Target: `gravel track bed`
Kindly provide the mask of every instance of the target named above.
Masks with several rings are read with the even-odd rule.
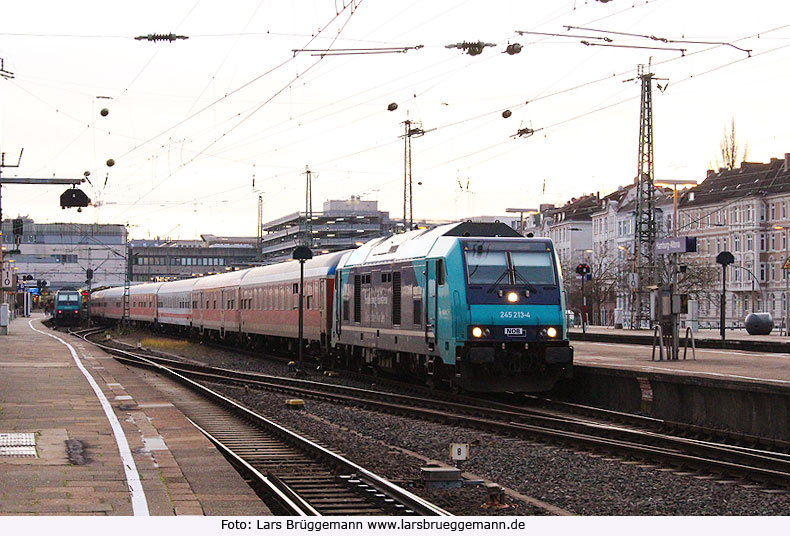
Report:
[[[361,465],[396,481],[419,480],[419,469],[425,462],[387,446],[409,450],[427,458],[447,463],[449,444],[453,442],[470,442],[470,460],[460,465],[462,469],[527,495],[580,515],[790,515],[790,493],[769,493],[763,487],[718,482],[718,478],[685,474],[571,450],[464,428],[399,417],[307,399],[305,411],[288,410],[285,406],[286,395],[227,387],[222,387],[223,391],[262,414],[311,437],[327,447],[344,452],[348,458]],[[461,490],[430,491],[421,489],[414,491],[459,515],[535,515],[546,513],[531,505],[507,498],[514,508],[495,511],[480,508],[487,498],[484,488],[468,488]],[[284,374],[287,368],[282,364],[191,344],[186,352],[179,349],[178,353],[197,360],[209,359],[216,366],[254,370],[269,374]],[[305,376],[326,382],[326,377],[309,373]],[[342,381],[342,383],[361,387],[360,382]]]

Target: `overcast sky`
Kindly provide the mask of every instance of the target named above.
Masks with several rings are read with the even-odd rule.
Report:
[[[24,147],[21,168],[4,170],[4,176],[75,178],[90,170],[91,185],[82,187],[99,207],[61,210],[57,201],[64,187],[7,185],[2,192],[3,216],[29,215],[38,222],[128,223],[132,238],[161,235],[187,239],[203,233],[255,236],[258,195],[263,195],[265,221],[304,209],[304,166],[314,171],[313,191],[314,211],[326,200],[358,195],[376,201],[395,218],[401,216],[404,160],[403,120],[421,121],[426,135],[413,139],[414,217],[436,219],[502,214],[509,207],[561,202],[584,193],[606,193],[633,181],[637,168],[640,85],[634,79],[638,65],[650,62],[666,91],[653,91],[656,179],[704,179],[706,169],[717,160],[722,134],[734,117],[739,141],[748,144],[749,161],[766,161],[790,151],[787,100],[790,66],[790,4],[785,1],[673,0],[547,1],[458,1],[308,0],[82,2],[1,0],[0,57],[14,79],[0,79],[0,148],[13,165]],[[404,53],[326,56],[292,50],[418,47]],[[478,40],[494,44],[475,57],[445,45]],[[172,43],[134,40],[135,36],[171,32],[190,37]],[[512,42],[524,46],[519,55],[503,53]],[[565,36],[519,35],[518,31],[569,34]],[[533,136],[515,136],[524,127],[536,130]],[[666,42],[637,35],[704,43]],[[621,46],[585,46],[581,41]],[[686,50],[654,50],[624,46]]]

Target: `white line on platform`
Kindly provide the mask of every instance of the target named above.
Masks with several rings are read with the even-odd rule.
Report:
[[[109,402],[93,378],[83,365],[74,348],[58,336],[37,329],[32,325],[32,318],[29,322],[30,329],[53,338],[57,340],[68,348],[77,366],[87,380],[99,400],[112,428],[124,468],[132,502],[133,514],[137,516],[149,516],[149,512],[146,499],[141,482],[129,445],[122,428]]]

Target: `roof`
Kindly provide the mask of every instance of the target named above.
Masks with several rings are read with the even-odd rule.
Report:
[[[300,271],[299,261],[293,261],[279,263],[258,267],[250,269],[244,278],[241,285],[244,287],[261,283],[269,283],[287,280],[291,280],[299,275]],[[330,275],[334,274],[337,265],[341,258],[349,252],[347,250],[313,257],[312,259],[305,261],[304,272],[305,277],[317,277]]]
[[[717,172],[709,171],[707,178],[700,184],[684,193],[679,200],[679,207],[687,207],[700,206],[730,201],[752,196],[766,196],[790,193],[790,173],[787,169],[784,159],[773,159],[768,163],[759,163],[743,162],[739,168],[731,169],[721,169]]]
[[[500,222],[488,223],[480,223],[466,221],[437,226],[431,229],[411,231],[369,241],[350,253],[343,265],[348,266],[402,261],[428,257],[434,245],[444,237],[515,237],[522,238],[520,234],[509,226]]]
[[[600,209],[601,205],[601,200],[595,195],[588,195],[578,198],[573,198],[563,206],[553,209],[548,212],[549,216],[554,216],[554,221],[549,225],[554,225],[569,221],[590,221],[592,213]],[[558,219],[556,216],[564,213],[564,217]]]

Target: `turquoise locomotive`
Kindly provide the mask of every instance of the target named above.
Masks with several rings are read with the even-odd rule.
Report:
[[[506,225],[467,222],[401,234],[369,242],[345,257],[337,268],[334,330],[335,354],[344,366],[355,368],[364,365],[424,378],[431,384],[450,384],[466,390],[492,392],[536,392],[550,390],[559,377],[571,375],[573,350],[569,343],[561,269],[551,240],[544,238],[524,238]]]
[[[54,321],[56,325],[75,325],[79,324],[81,320],[82,300],[82,296],[80,292],[76,290],[64,289],[56,292],[53,309],[52,313]]]

